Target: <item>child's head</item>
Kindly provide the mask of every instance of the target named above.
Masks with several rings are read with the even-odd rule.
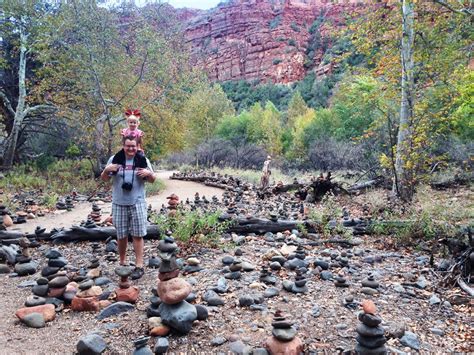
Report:
[[[139,109],[135,110],[127,109],[129,110],[125,111],[125,114],[127,118],[127,124],[129,129],[133,131],[133,130],[137,129],[140,123],[140,117],[141,115]]]

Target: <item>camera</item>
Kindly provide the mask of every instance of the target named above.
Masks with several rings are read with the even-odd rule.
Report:
[[[131,191],[133,187],[133,184],[128,182],[124,182],[121,187],[123,190],[127,191]]]

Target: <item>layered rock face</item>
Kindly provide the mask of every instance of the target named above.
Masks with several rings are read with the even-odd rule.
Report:
[[[300,80],[306,75],[308,64],[305,68],[305,61],[311,63],[310,67],[317,68],[322,58],[322,50],[313,52],[311,59],[306,55],[310,37],[309,29],[316,19],[320,19],[320,33],[323,37],[327,32],[325,24],[329,21],[337,26],[343,24],[344,12],[353,10],[362,4],[372,3],[372,1],[361,1],[347,0],[338,2],[326,0],[235,0],[208,11],[197,13],[195,17],[189,20],[185,32],[186,39],[192,48],[194,63],[206,69],[211,80],[219,81],[259,79],[276,83],[288,83]]]

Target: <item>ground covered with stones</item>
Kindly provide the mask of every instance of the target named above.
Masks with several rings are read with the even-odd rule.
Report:
[[[214,353],[233,351],[237,353],[247,353],[262,346],[272,332],[272,320],[277,309],[282,311],[288,320],[292,321],[306,352],[319,351],[335,352],[355,349],[360,303],[366,299],[374,300],[387,338],[387,348],[394,352],[422,352],[473,351],[469,336],[472,326],[468,304],[455,302],[457,290],[438,288],[440,275],[429,266],[429,256],[409,249],[387,250],[383,239],[370,236],[353,239],[358,245],[348,247],[338,244],[314,245],[315,240],[303,238],[296,230],[290,233],[258,235],[225,235],[221,249],[196,248],[193,255],[178,254],[186,271],[186,260],[199,261],[200,271],[182,275],[191,285],[196,297],[194,303],[205,305],[209,311],[208,320],[194,322],[191,332],[185,336],[174,334],[169,335],[169,351]],[[4,353],[73,353],[81,337],[94,332],[101,334],[107,345],[106,353],[133,352],[133,340],[148,333],[147,309],[153,288],[157,286],[158,268],[145,268],[145,277],[132,283],[140,289],[139,300],[131,311],[99,320],[95,312],[75,312],[66,307],[57,313],[55,320],[47,323],[44,328],[28,328],[15,317],[15,313],[30,295],[32,286],[39,277],[39,273],[23,277],[1,275],[0,292],[0,342]],[[101,275],[110,279],[112,283],[102,286],[103,291],[116,290],[119,279],[114,270],[118,263],[106,260],[105,242],[95,251],[88,242],[56,246],[69,263],[66,269],[70,276],[82,267],[86,268],[94,257],[99,258]],[[296,271],[291,269],[291,260],[279,268],[274,262],[270,269],[271,258],[280,255],[287,259],[295,255],[296,245],[301,246],[298,252],[304,252],[306,269],[298,276],[306,280],[307,292],[299,293],[284,290],[283,283],[295,282]],[[40,264],[38,271],[48,263],[45,254],[53,245],[44,243],[32,251],[32,258]],[[226,278],[231,258],[240,260],[243,269],[239,279]],[[145,255],[149,258],[157,253],[158,241],[145,241]],[[275,285],[266,284],[261,272],[263,267],[276,279]],[[379,287],[375,289],[361,286],[370,274]],[[156,341],[153,336],[148,342],[152,350]],[[208,304],[223,303],[214,307]],[[131,261],[134,254],[129,250]]]

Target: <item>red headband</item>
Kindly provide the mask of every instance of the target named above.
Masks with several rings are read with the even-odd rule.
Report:
[[[140,118],[141,114],[139,110],[139,109],[134,110],[130,109],[127,109],[125,112],[125,116],[130,117],[128,116],[132,116],[132,115],[137,117]]]

